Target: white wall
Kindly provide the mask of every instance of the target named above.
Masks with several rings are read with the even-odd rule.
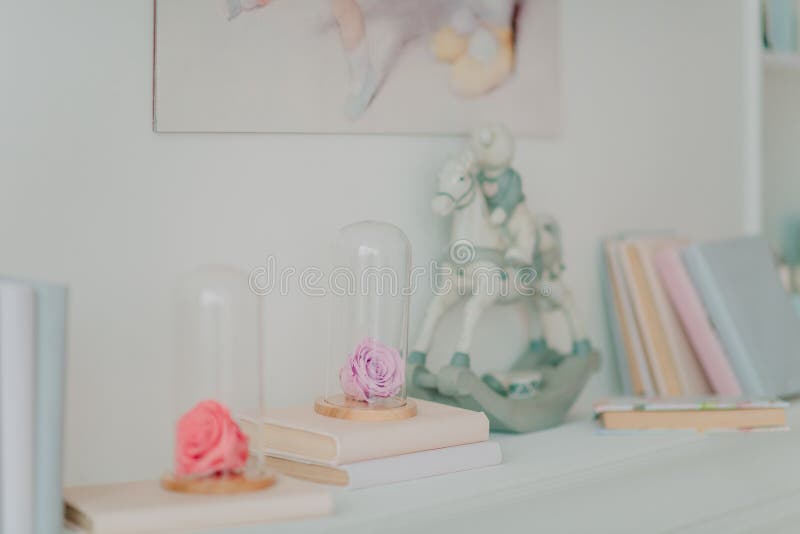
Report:
[[[274,253],[282,265],[325,264],[334,228],[365,217],[389,220],[406,229],[419,262],[436,254],[445,243],[445,224],[428,210],[436,165],[461,142],[455,138],[233,135],[155,135],[151,131],[152,4],[145,1],[113,2],[99,0],[12,2],[2,8],[0,183],[0,271],[65,281],[71,286],[66,463],[68,484],[154,477],[168,465],[170,322],[170,289],[177,275],[201,263],[224,262],[252,269]],[[561,136],[551,140],[521,139],[516,165],[523,176],[531,208],[556,213],[562,221],[571,278],[594,340],[604,348],[607,344],[597,274],[599,237],[626,228],[675,228],[699,237],[735,234],[742,228],[742,5],[728,0],[564,0],[562,7],[564,117]],[[322,301],[295,293],[269,299],[270,402],[306,401],[322,390],[322,360],[326,356],[327,310]],[[483,368],[503,365],[523,343],[512,311],[491,313],[472,357]],[[604,365],[581,400],[582,407],[611,387],[610,365]],[[446,361],[451,336],[442,336],[433,358],[435,365]],[[413,334],[427,295],[414,298]]]

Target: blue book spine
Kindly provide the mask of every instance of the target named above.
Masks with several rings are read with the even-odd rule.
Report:
[[[601,282],[606,313],[610,336],[615,356],[618,377],[624,394],[629,395],[633,395],[633,389],[626,352],[622,337],[619,321],[614,303],[614,296],[610,278],[610,274],[605,252],[603,249],[601,252]]]
[[[62,487],[62,473],[64,418],[63,410],[65,391],[67,292],[65,287],[54,285],[33,283],[37,302],[36,319],[36,385],[35,430],[36,464],[34,469],[35,507],[36,515],[34,525],[36,534],[49,534],[61,532],[63,520]]]
[[[14,277],[0,277],[4,280],[28,287],[34,292],[35,306],[35,375],[33,440],[34,450],[34,534],[49,534],[61,532],[63,520],[62,483],[65,385],[67,298],[67,289],[59,285],[40,283]]]
[[[683,249],[682,256],[686,268],[700,295],[710,320],[717,332],[727,355],[744,390],[747,395],[763,397],[769,396],[749,358],[743,341],[730,313],[725,306],[721,291],[702,254],[695,244]]]

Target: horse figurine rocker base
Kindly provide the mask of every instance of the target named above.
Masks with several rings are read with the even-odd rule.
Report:
[[[493,431],[528,432],[548,428],[562,423],[590,376],[599,366],[599,354],[591,346],[577,312],[571,293],[564,282],[560,231],[558,223],[550,216],[533,216],[525,205],[520,176],[511,167],[514,151],[513,138],[507,129],[499,125],[489,125],[473,131],[467,148],[459,156],[447,161],[439,174],[438,190],[432,202],[434,214],[453,217],[448,257],[443,262],[443,290],[436,295],[429,306],[419,335],[408,360],[409,396],[486,412]],[[493,305],[524,301],[531,317],[531,337],[528,347],[507,372],[488,373],[479,378],[470,368],[470,350],[475,328],[483,311]],[[461,332],[450,363],[434,374],[424,365],[438,322],[450,308],[462,299],[466,300]],[[540,320],[543,311],[560,311],[572,338],[571,354],[562,354],[548,346]]]

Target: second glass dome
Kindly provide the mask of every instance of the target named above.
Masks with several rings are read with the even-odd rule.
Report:
[[[411,258],[411,247],[408,239],[402,230],[388,223],[375,221],[363,221],[346,226],[340,230],[334,245],[333,258],[334,269],[331,274],[331,340],[327,366],[325,399],[329,404],[354,409],[378,409],[397,408],[407,405],[405,372],[408,340],[409,289]]]

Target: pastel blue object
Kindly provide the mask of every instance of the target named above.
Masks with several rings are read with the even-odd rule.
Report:
[[[766,7],[766,25],[767,41],[771,50],[781,53],[791,53],[797,49],[797,33],[795,5],[794,0],[767,0]]]
[[[62,471],[64,416],[63,411],[65,392],[67,289],[61,286],[35,283],[31,284],[37,294],[37,357],[36,426],[36,432],[35,501],[36,518],[34,523],[36,534],[50,534],[61,529],[63,512],[62,495]]]
[[[617,373],[622,390],[625,395],[633,395],[633,389],[629,367],[618,315],[615,308],[613,291],[610,278],[610,275],[603,247],[601,247],[601,282],[603,298],[606,311],[606,317],[616,363],[616,367]]]
[[[800,393],[800,320],[786,292],[781,284],[773,256],[767,241],[760,237],[747,237],[692,245],[683,250],[683,259],[739,380],[748,396],[792,396]]]
[[[63,511],[62,494],[63,416],[65,376],[67,289],[62,286],[12,278],[5,279],[32,288],[35,293],[36,318],[35,405],[34,442],[35,446],[34,487],[34,534],[49,534],[61,532]]]
[[[781,230],[781,251],[786,262],[792,266],[800,265],[800,214],[795,213],[784,219]]]

